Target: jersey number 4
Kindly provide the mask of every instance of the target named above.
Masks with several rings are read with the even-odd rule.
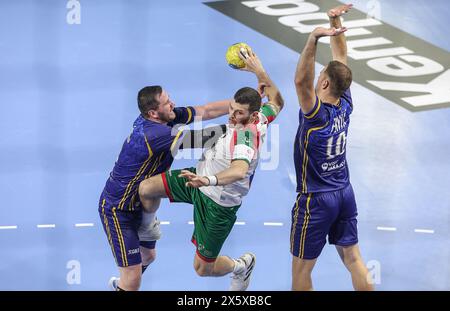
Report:
[[[335,141],[335,136],[330,137],[327,142],[327,160],[333,159],[335,157],[341,155],[345,153],[346,137],[346,132],[342,132],[337,136]]]

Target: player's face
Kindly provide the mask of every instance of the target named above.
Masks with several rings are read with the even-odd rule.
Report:
[[[158,114],[158,118],[164,122],[169,122],[175,119],[175,114],[173,110],[175,106],[175,105],[171,100],[169,95],[164,89],[160,95],[158,100],[160,104],[159,104],[157,112]]]
[[[238,103],[233,100],[230,102],[229,111],[229,124],[236,125],[245,125],[249,123],[251,118],[251,114],[249,112],[249,105],[243,105]]]

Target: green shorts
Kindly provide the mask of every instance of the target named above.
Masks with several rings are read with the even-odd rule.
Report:
[[[197,253],[199,257],[208,262],[214,262],[219,254],[223,244],[231,231],[236,219],[236,213],[240,206],[228,207],[221,206],[204,194],[198,188],[186,187],[187,178],[178,177],[182,170],[171,170],[163,173],[162,177],[166,193],[171,202],[180,202],[189,203],[194,205],[194,229],[192,241],[197,248]],[[186,168],[186,170],[196,173],[195,168]]]

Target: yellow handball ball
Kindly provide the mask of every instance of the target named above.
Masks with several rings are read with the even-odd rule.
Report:
[[[243,60],[239,57],[239,53],[241,50],[250,49],[249,45],[245,43],[237,43],[232,45],[228,48],[228,49],[226,53],[226,59],[230,67],[234,69],[239,69],[245,67],[245,64]]]

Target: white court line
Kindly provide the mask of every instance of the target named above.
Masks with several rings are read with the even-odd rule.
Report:
[[[194,221],[188,221],[189,226],[190,225],[193,225],[194,223]]]
[[[92,227],[95,225],[92,223],[79,223],[75,224],[75,227]]]
[[[377,230],[384,231],[395,231],[398,229],[395,227],[382,227],[378,226],[377,229]]]
[[[0,230],[17,229],[17,226],[16,225],[12,225],[10,226],[0,226]]]
[[[54,228],[57,226],[54,224],[39,224],[38,223],[37,228]]]
[[[235,225],[246,225],[246,222],[242,221],[237,221],[236,220]]]
[[[283,223],[279,222],[264,222],[264,226],[283,226]]]
[[[424,233],[433,234],[434,232],[434,230],[426,229],[414,229],[414,232],[419,233]]]
[[[170,225],[170,221],[161,221],[160,224],[163,225]]]

